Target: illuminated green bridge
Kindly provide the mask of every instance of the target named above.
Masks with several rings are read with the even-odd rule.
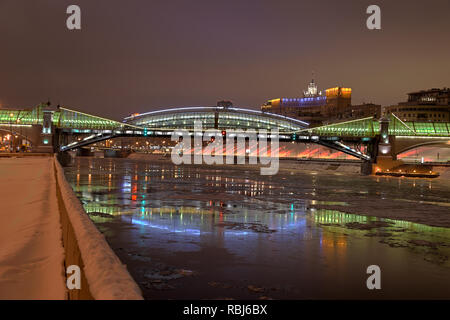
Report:
[[[248,130],[275,132],[281,141],[313,142],[344,152],[365,160],[373,159],[381,144],[382,153],[395,155],[419,145],[448,143],[450,136],[450,123],[439,122],[403,122],[393,114],[386,119],[366,118],[311,128],[306,122],[276,114],[266,113],[255,110],[232,107],[193,107],[175,108],[131,115],[120,122],[62,107],[51,107],[46,104],[41,104],[29,110],[10,110],[0,109],[0,130],[25,137],[40,149],[68,151],[108,139],[124,136],[147,136],[152,137],[172,135],[174,131],[184,129],[192,133],[195,121],[201,121],[203,130],[214,129],[225,131],[227,135],[232,132],[244,133]],[[366,155],[355,149],[347,146],[347,143],[371,145]],[[74,136],[83,138],[73,141]]]
[[[51,123],[54,128],[81,130],[109,130],[128,127],[124,124],[113,120],[91,115],[81,112],[68,109],[63,107],[59,107],[53,110],[43,103],[32,109],[26,110],[10,110],[0,109],[0,125],[4,127],[15,127],[37,125],[44,125],[44,120],[45,114],[51,114]]]
[[[304,132],[321,136],[370,137],[374,137],[380,134],[380,121],[372,117],[332,124],[324,126],[302,130]],[[389,117],[389,125],[388,134],[392,136],[430,137],[450,137],[450,123],[442,122],[406,122],[402,121],[392,113]]]

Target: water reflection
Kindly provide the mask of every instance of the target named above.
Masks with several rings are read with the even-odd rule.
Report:
[[[266,181],[224,174],[223,170],[207,168],[201,172],[193,168],[128,162],[124,161],[117,163],[110,159],[92,159],[84,160],[78,159],[75,166],[67,170],[67,175],[88,213],[99,213],[122,217],[130,223],[178,233],[183,232],[195,235],[206,233],[217,233],[246,234],[250,231],[238,231],[223,226],[224,223],[245,224],[261,224],[274,231],[281,233],[294,231],[298,233],[319,224],[345,224],[353,222],[366,223],[372,221],[388,221],[393,223],[393,227],[405,228],[412,231],[440,233],[447,232],[447,228],[438,228],[416,223],[398,220],[380,219],[373,217],[340,212],[336,210],[314,209],[308,210],[309,205],[347,206],[347,202],[309,199],[292,199],[288,201],[279,195],[295,195],[295,189],[290,188],[291,181],[282,178],[287,185],[271,180]],[[311,177],[311,188],[306,188],[311,195],[316,195],[317,175]],[[366,196],[370,191],[360,189],[358,194]],[[116,174],[117,169],[125,174]],[[413,187],[418,182],[412,181]],[[376,183],[381,180],[377,176]],[[389,194],[383,192],[382,197]]]
[[[413,210],[419,201],[433,202],[438,208],[445,208],[439,203],[446,203],[447,186],[424,180],[410,181],[402,179],[355,177],[350,185],[345,175],[329,176],[321,174],[281,174],[277,176],[260,176],[251,172],[216,168],[178,167],[163,163],[156,164],[118,159],[77,159],[75,165],[66,169],[66,176],[94,222],[98,225],[111,222],[136,228],[138,236],[145,236],[133,250],[152,250],[152,256],[167,252],[188,252],[193,255],[208,248],[223,249],[237,259],[242,259],[248,267],[244,272],[238,263],[227,267],[236,269],[257,281],[270,281],[260,270],[282,267],[286,275],[272,275],[281,283],[301,281],[308,284],[309,292],[317,290],[311,281],[323,283],[330,281],[329,287],[321,293],[336,297],[337,291],[335,281],[353,283],[354,270],[376,258],[387,265],[394,264],[398,269],[409,268],[410,261],[415,261],[416,271],[421,272],[423,265],[415,260],[415,255],[421,259],[430,254],[430,250],[418,250],[413,241],[450,244],[450,230],[399,220],[385,219],[342,212],[356,203],[371,205],[380,204],[382,200],[397,201],[401,198],[406,210]],[[445,246],[435,246],[433,250],[437,252],[438,259],[426,260],[447,268],[448,264],[443,257],[450,255]],[[349,224],[365,224],[386,221],[386,226],[370,230],[349,228]],[[440,276],[446,272],[439,269],[433,273],[433,279],[428,279],[429,285],[439,283]],[[364,295],[356,282],[354,292]],[[402,248],[393,254],[390,248]],[[232,262],[222,262],[221,268]],[[448,273],[443,283],[449,283]],[[397,253],[404,249],[411,253]],[[297,293],[292,292],[288,294],[297,297]],[[319,269],[323,276],[316,275]],[[297,275],[299,268],[304,271]],[[139,277],[138,271],[132,276]]]

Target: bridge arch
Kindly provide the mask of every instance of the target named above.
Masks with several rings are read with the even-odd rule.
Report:
[[[184,129],[190,131],[194,129],[194,121],[201,120],[203,130],[211,129],[240,131],[249,130],[272,130],[277,129],[281,140],[318,143],[330,148],[343,152],[364,160],[370,159],[370,157],[337,141],[326,139],[322,140],[315,134],[327,136],[334,132],[344,136],[350,135],[352,138],[363,132],[369,137],[375,134],[371,118],[352,121],[350,128],[348,123],[341,123],[336,126],[310,129],[307,122],[277,114],[268,113],[256,110],[233,107],[181,107],[154,111],[138,114],[134,114],[124,119],[122,124],[130,128],[123,130],[112,130],[102,131],[91,135],[80,141],[76,141],[61,147],[61,151],[66,151],[121,136],[134,136],[138,137],[147,136],[168,136],[174,131]]]
[[[265,113],[261,111],[232,107],[182,107],[148,112],[141,114],[136,114],[125,118],[125,123],[145,128],[154,129],[193,129],[195,120],[201,120],[204,129],[211,129],[211,128],[224,130],[237,128],[241,129],[270,130],[277,129],[281,132],[295,132],[307,128],[309,124],[303,121],[277,114]]]
[[[395,155],[398,155],[413,149],[418,148],[424,146],[446,145],[446,146],[450,147],[450,141],[448,137],[395,137],[395,149],[394,151]]]

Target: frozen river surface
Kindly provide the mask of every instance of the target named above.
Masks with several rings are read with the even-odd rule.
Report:
[[[65,168],[66,176],[92,219],[121,260],[125,263],[147,299],[316,299],[363,299],[450,298],[450,206],[449,202],[450,184],[446,179],[430,180],[370,177],[353,174],[306,172],[284,170],[275,176],[260,176],[258,170],[230,168],[185,166],[177,167],[170,163],[115,159],[77,158],[72,166]],[[381,270],[381,290],[368,290],[366,268],[371,265],[378,265]]]

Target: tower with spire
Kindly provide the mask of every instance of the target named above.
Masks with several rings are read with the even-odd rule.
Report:
[[[315,84],[314,77],[314,72],[312,72],[312,79],[308,86],[307,90],[304,90],[303,93],[303,97],[308,98],[316,97],[318,96],[322,96],[322,91],[318,91],[317,85]]]

